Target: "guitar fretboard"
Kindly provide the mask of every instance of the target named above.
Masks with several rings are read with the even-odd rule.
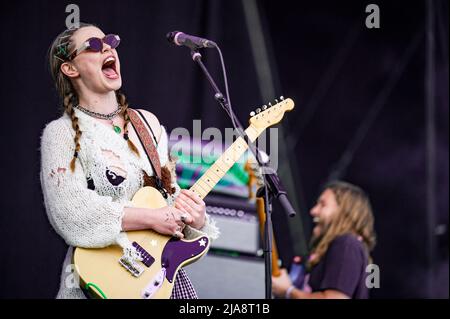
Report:
[[[190,190],[197,194],[203,199],[214,187],[233,165],[236,161],[237,162],[247,149],[248,145],[242,137],[238,137],[234,143],[227,149],[207,171],[203,174],[201,178],[196,181]],[[260,135],[263,130],[258,130],[251,126],[250,126],[244,131],[252,142]]]

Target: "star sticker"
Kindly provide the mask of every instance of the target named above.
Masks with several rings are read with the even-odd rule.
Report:
[[[200,246],[205,247],[206,243],[205,239],[203,238],[200,240],[199,241]]]
[[[155,240],[151,240],[151,244],[153,247],[157,245],[157,241]]]

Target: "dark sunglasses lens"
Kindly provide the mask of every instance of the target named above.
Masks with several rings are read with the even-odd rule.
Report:
[[[103,44],[101,40],[102,39],[96,38],[92,38],[88,40],[89,44],[89,49],[93,51],[98,52],[102,50]]]
[[[104,42],[107,44],[113,49],[117,47],[119,47],[118,46],[120,42],[120,38],[116,35],[107,35],[106,37],[105,35]]]

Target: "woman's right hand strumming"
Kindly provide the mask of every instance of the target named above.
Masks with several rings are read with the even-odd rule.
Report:
[[[122,230],[125,231],[151,229],[161,234],[173,236],[182,239],[184,236],[182,232],[186,224],[189,224],[193,222],[192,216],[174,207],[167,206],[165,207],[154,209],[142,208],[126,207],[124,210],[124,214],[122,220]]]

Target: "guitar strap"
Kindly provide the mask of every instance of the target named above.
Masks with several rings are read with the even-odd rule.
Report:
[[[151,165],[155,174],[156,185],[158,189],[165,198],[167,198],[167,192],[164,188],[161,178],[161,166],[158,153],[156,148],[150,135],[143,122],[137,112],[145,119],[139,111],[129,108],[128,113],[130,117],[131,122],[134,128],[145,151]],[[146,120],[146,122],[149,127],[150,131],[151,129]]]

